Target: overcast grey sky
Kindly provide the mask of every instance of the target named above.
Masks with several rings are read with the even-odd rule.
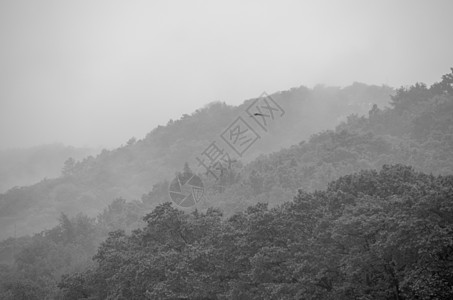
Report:
[[[265,92],[270,93],[303,85],[310,87],[319,83],[344,86],[356,81],[377,85],[386,84],[397,87],[421,81],[431,85],[453,66],[453,0],[417,1],[281,1],[128,1],[0,0],[0,149],[58,142],[76,146],[116,147],[133,137],[142,138],[157,125],[165,125],[170,118],[175,119],[217,99],[234,105]]]

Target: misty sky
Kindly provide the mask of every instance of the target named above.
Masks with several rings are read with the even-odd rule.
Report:
[[[356,81],[372,84],[397,86],[412,84],[419,81],[431,84],[453,68],[453,1],[231,1],[128,1],[0,0],[0,149],[58,142],[76,146],[116,147],[133,137],[142,138],[157,125],[165,125],[170,118],[175,119],[217,99],[234,105],[265,92],[270,93],[303,85],[310,87],[319,83],[344,86]]]

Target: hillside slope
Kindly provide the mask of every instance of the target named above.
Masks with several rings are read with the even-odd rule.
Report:
[[[238,116],[244,112],[254,99],[250,99],[237,107],[229,106],[222,103],[212,103],[201,109],[176,121],[171,121],[165,126],[158,126],[141,140],[131,139],[123,146],[110,151],[104,150],[95,157],[90,157],[78,162],[67,162],[63,170],[64,176],[54,179],[46,179],[32,186],[14,188],[0,196],[0,239],[12,235],[15,223],[18,235],[35,232],[55,225],[61,212],[72,215],[82,212],[94,217],[114,198],[138,199],[141,195],[150,191],[154,185],[163,179],[169,179],[181,168],[184,163],[203,151]],[[381,106],[388,104],[393,90],[388,87],[369,86],[356,83],[346,88],[325,87],[319,86],[312,89],[301,87],[273,94],[273,98],[285,111],[285,115],[276,122],[256,145],[247,152],[242,159],[245,163],[260,154],[272,152],[291,145],[296,141],[300,141],[321,130],[332,128],[352,113],[362,114],[367,112],[372,103],[377,103]]]
[[[440,175],[453,174],[453,92],[451,87],[453,80],[453,72],[443,76],[441,81],[429,87],[419,83],[409,87],[398,89],[392,99],[390,107],[380,108],[376,105],[371,108],[366,116],[351,115],[334,130],[328,130],[313,135],[306,141],[299,139],[300,143],[272,154],[262,155],[245,166],[235,164],[217,180],[208,174],[200,174],[206,187],[206,198],[199,208],[218,207],[227,215],[241,211],[258,202],[264,202],[274,205],[290,201],[298,189],[312,191],[324,189],[328,183],[342,176],[366,169],[379,169],[388,164],[399,164],[410,165],[418,171]],[[144,198],[148,203],[163,203],[170,200],[165,188],[166,183],[162,183]]]
[[[268,155],[263,155],[246,164],[236,163],[217,180],[202,171],[200,175],[205,183],[207,198],[194,209],[183,211],[168,203],[168,181],[161,180],[139,200],[114,199],[95,219],[82,214],[71,218],[61,213],[55,226],[31,237],[11,238],[0,242],[0,285],[0,295],[8,299],[25,293],[34,299],[49,297],[66,299],[120,297],[207,297],[214,294],[239,295],[248,299],[262,299],[271,292],[277,298],[314,297],[326,299],[352,299],[367,295],[372,298],[429,299],[434,296],[440,299],[451,299],[451,261],[453,145],[453,73],[430,87],[420,84],[397,90],[388,108],[372,107],[366,116],[351,116],[334,130],[323,131],[300,143]],[[58,184],[73,177],[70,168],[65,168],[66,176],[52,182]],[[172,272],[158,273],[166,269]]]
[[[57,144],[44,145],[28,148],[1,150],[0,153],[0,194],[16,186],[23,186],[35,184],[44,178],[55,178],[61,176],[61,169],[64,163],[68,158],[72,158],[76,160],[80,160],[91,155],[96,155],[99,151],[94,149],[86,148],[79,148]]]
[[[120,231],[111,232],[99,248],[94,258],[96,265],[87,271],[64,276],[59,285],[66,299],[260,299],[449,299],[453,296],[452,249],[453,216],[452,211],[453,176],[434,176],[416,172],[410,167],[397,165],[385,167],[378,171],[368,170],[342,177],[330,183],[327,189],[313,193],[299,192],[293,200],[270,210],[263,202],[223,219],[221,210],[209,209],[204,213],[196,211],[189,214],[174,208],[168,203],[160,205],[144,217],[146,225],[130,234]]]

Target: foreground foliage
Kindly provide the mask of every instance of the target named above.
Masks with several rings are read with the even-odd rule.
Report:
[[[415,299],[451,299],[453,292],[453,176],[434,176],[416,172],[410,167],[396,165],[384,167],[380,172],[366,171],[343,177],[331,183],[326,190],[307,193],[300,191],[293,201],[271,209],[264,204],[258,204],[223,220],[220,210],[210,209],[205,213],[195,212],[187,214],[172,207],[170,203],[162,204],[145,216],[146,226],[130,234],[120,231],[111,232],[94,257],[98,265],[91,270],[66,276],[60,283],[65,299]]]

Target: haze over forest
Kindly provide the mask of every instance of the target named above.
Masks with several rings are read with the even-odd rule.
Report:
[[[396,88],[419,82],[431,85],[453,65],[450,13],[453,7],[450,0],[418,1],[403,0],[397,1],[246,1],[138,1],[130,2],[105,0],[91,1],[18,1],[0,1],[0,149],[37,146],[44,144],[62,143],[68,146],[111,149],[118,147],[132,137],[142,138],[153,128],[191,113],[210,102],[219,101],[236,106],[246,99],[257,97],[264,91],[272,93],[303,85],[311,88],[318,84],[345,87],[356,81],[379,86],[383,84]]]
[[[144,299],[343,299],[453,299],[453,55],[451,1],[252,1],[248,2],[158,1],[17,1],[0,2],[0,239],[0,300]]]
[[[318,299],[348,299],[365,295],[387,299],[429,299],[433,294],[439,299],[451,299],[453,278],[451,270],[453,219],[452,214],[453,174],[453,69],[431,86],[417,83],[407,88],[395,89],[357,84],[345,88],[319,87],[312,89],[302,87],[270,95],[287,112],[266,129],[266,134],[240,158],[213,173],[200,171],[187,154],[205,148],[233,119],[264,98],[251,99],[236,107],[217,102],[153,130],[143,140],[131,139],[124,146],[76,161],[72,157],[66,160],[58,178],[42,180],[31,186],[15,187],[0,195],[0,223],[4,240],[0,243],[0,296],[5,299],[107,299],[111,298],[164,299],[271,299],[292,299],[303,296]],[[170,197],[173,184],[169,182],[177,169],[178,182],[194,177],[194,169],[204,184],[204,197],[196,200],[196,205],[187,205]]]

